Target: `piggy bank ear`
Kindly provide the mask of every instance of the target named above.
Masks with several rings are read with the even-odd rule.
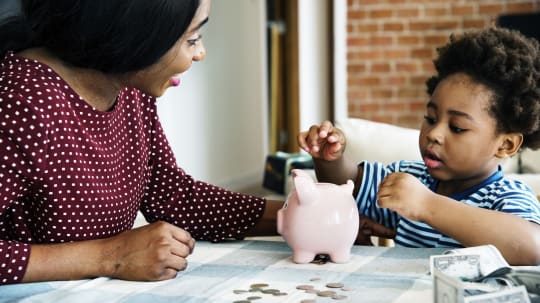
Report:
[[[346,191],[350,194],[352,194],[354,189],[354,183],[353,181],[349,179],[346,184],[341,185],[341,187],[345,189],[345,191]]]
[[[291,170],[292,177],[295,178],[298,176],[306,177],[311,179],[311,177],[308,173],[301,169],[295,169]]]
[[[318,195],[317,194],[317,190],[313,178],[307,173],[298,169],[292,171],[293,180],[298,197],[299,203],[300,205],[313,203]]]

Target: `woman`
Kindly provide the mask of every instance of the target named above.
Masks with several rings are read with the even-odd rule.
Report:
[[[275,213],[283,203],[231,192],[193,179],[177,166],[156,114],[155,97],[161,96],[168,87],[180,85],[180,76],[195,61],[204,60],[205,51],[200,30],[209,18],[210,0],[155,1],[141,0],[121,1],[27,0],[22,5],[26,18],[14,18],[1,29],[2,36],[24,37],[5,41],[0,70],[0,284],[107,276],[131,280],[158,280],[171,278],[186,267],[186,258],[194,248],[194,238],[213,241],[242,237],[249,229],[251,234],[275,234]],[[138,209],[151,224],[131,230]]]
[[[190,67],[192,62],[205,59],[205,51],[200,30],[209,18],[210,0],[23,0],[24,17],[14,17],[0,28],[1,53],[0,72],[0,284],[36,281],[61,280],[106,276],[130,280],[161,280],[171,278],[186,267],[186,258],[194,248],[195,239],[215,241],[252,235],[275,235],[276,213],[283,203],[228,191],[194,179],[178,167],[160,124],[156,111],[156,99],[169,88],[180,84],[180,75]],[[359,239],[364,240],[379,230],[371,228],[370,221],[363,221]],[[139,209],[151,224],[131,230]]]

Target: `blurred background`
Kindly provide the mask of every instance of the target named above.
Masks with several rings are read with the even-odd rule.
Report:
[[[350,118],[360,118],[414,128],[419,128],[427,98],[424,81],[434,72],[432,61],[436,54],[436,48],[446,43],[450,34],[497,25],[518,29],[532,37],[540,37],[540,0],[245,0],[213,0],[210,19],[203,32],[207,55],[203,62],[195,63],[183,77],[181,86],[168,90],[158,103],[161,119],[180,166],[196,178],[231,189],[241,190],[262,184],[266,156],[277,151],[297,153],[296,134],[325,119],[338,121]]]

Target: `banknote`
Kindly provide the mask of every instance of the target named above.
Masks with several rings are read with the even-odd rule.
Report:
[[[458,278],[450,276],[445,274],[441,271],[436,268],[432,269],[433,281],[433,289],[434,303],[454,303],[463,302],[464,295],[464,291],[461,282]]]
[[[490,273],[499,268],[504,267],[508,267],[509,265],[500,252],[494,245],[482,245],[480,246],[475,246],[464,248],[454,249],[446,251],[445,254],[455,254],[470,255],[472,254],[481,256],[480,269],[484,275]]]
[[[432,274],[436,269],[450,276],[463,279],[474,279],[482,276],[480,261],[481,256],[477,254],[464,255],[458,254],[447,254],[445,255],[434,255],[430,256],[430,269]]]
[[[522,286],[506,288],[498,291],[474,296],[465,297],[463,301],[465,303],[527,303],[531,303],[527,292],[525,286]]]

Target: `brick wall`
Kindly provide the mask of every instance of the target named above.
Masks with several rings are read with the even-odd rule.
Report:
[[[434,73],[432,61],[436,54],[436,48],[446,43],[450,33],[461,33],[466,30],[490,27],[498,15],[507,13],[540,12],[540,0],[376,0],[348,0],[347,42],[348,98],[348,110],[349,116],[384,122],[404,126],[418,128],[422,120],[427,99],[425,80]]]

